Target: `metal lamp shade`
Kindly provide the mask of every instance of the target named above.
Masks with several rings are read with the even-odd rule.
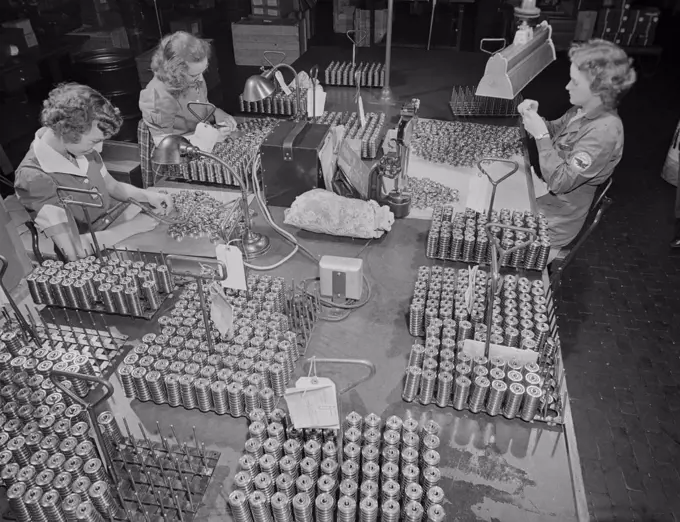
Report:
[[[156,146],[152,154],[151,161],[156,164],[165,165],[175,165],[184,162],[183,157],[194,148],[188,140],[182,136],[178,135],[169,135],[162,140],[158,146]]]
[[[262,74],[254,75],[248,78],[244,87],[243,94],[243,99],[248,102],[255,102],[260,101],[270,96],[275,92],[276,88],[274,83],[271,79],[274,73],[270,70]]]

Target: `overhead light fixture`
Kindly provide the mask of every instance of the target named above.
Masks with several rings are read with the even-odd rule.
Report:
[[[551,38],[552,32],[551,26],[544,20],[533,29],[533,35],[524,43],[513,43],[492,55],[487,62],[484,75],[477,87],[476,94],[480,96],[508,99],[514,99],[522,90],[531,81],[551,63],[556,59],[555,48]]]
[[[169,135],[163,139],[153,152],[151,162],[162,165],[175,165],[184,162],[186,154],[194,154],[209,158],[220,164],[229,171],[239,184],[241,191],[244,224],[245,232],[242,241],[245,258],[254,258],[267,252],[270,247],[270,242],[267,236],[252,231],[248,202],[247,188],[242,178],[224,161],[216,155],[204,151],[194,146],[185,138],[179,135]]]
[[[297,84],[297,73],[294,68],[287,64],[282,62],[277,64],[271,68],[266,70],[260,74],[250,76],[246,81],[242,95],[244,100],[248,102],[259,102],[275,93],[276,87],[274,80],[277,71],[282,68],[286,68],[292,72],[296,81],[295,89],[296,93],[297,109],[294,120],[300,120],[305,112],[301,104],[301,90]]]

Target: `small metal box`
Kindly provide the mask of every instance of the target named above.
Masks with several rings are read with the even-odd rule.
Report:
[[[268,205],[286,207],[290,207],[296,197],[314,188],[325,188],[319,157],[319,153],[329,138],[329,125],[316,124],[290,121],[286,120],[281,122],[274,128],[263,142],[260,149],[262,168],[262,178],[265,197]]]
[[[322,296],[337,298],[342,298],[358,300],[362,299],[363,283],[363,260],[356,258],[349,258],[333,256],[323,256],[320,260],[319,264],[320,276],[320,292]]]

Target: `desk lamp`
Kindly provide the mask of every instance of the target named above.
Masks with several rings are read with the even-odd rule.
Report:
[[[292,72],[295,78],[296,84],[296,92],[297,110],[294,116],[294,121],[301,121],[305,112],[302,107],[300,89],[297,83],[297,73],[294,68],[285,63],[281,62],[259,74],[251,76],[246,80],[243,92],[243,99],[248,102],[258,102],[270,96],[275,92],[276,88],[274,81],[275,75],[278,70],[282,68],[286,68]]]
[[[241,191],[244,221],[245,225],[245,232],[242,242],[243,251],[247,258],[255,258],[267,252],[270,247],[269,238],[265,235],[253,232],[248,206],[248,195],[246,186],[243,180],[229,165],[216,155],[201,150],[193,145],[184,137],[177,135],[169,135],[163,139],[153,152],[151,160],[156,164],[167,165],[176,165],[182,163],[185,156],[191,154],[203,156],[217,162],[230,171],[239,184]]]
[[[481,96],[513,100],[523,88],[556,59],[555,48],[551,38],[552,31],[551,26],[544,21],[533,29],[533,35],[524,43],[513,43],[492,55],[487,62],[484,75],[477,87],[476,95]],[[483,47],[484,41],[499,40],[495,38],[482,40],[480,47],[487,52]]]

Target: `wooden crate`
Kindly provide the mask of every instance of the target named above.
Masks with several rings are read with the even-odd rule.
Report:
[[[285,18],[287,15],[295,10],[294,0],[252,0],[251,6],[253,15],[278,18]]]
[[[267,63],[262,56],[264,51],[281,51],[285,53],[285,63],[290,64],[296,60],[306,51],[307,43],[304,32],[300,27],[300,21],[289,19],[246,18],[232,24],[233,43],[235,63],[239,65],[259,66]]]

